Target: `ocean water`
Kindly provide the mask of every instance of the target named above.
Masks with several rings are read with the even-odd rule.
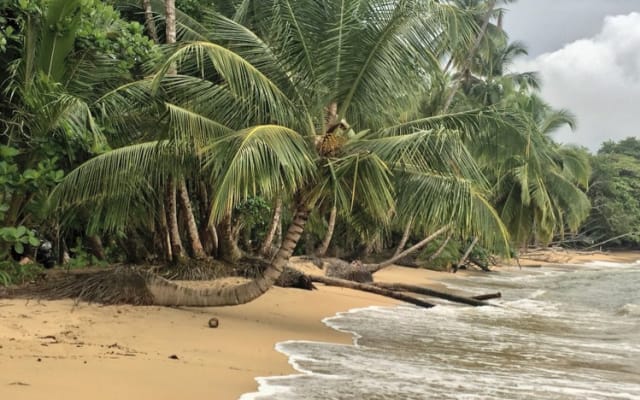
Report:
[[[499,307],[470,307],[441,302],[433,309],[422,309],[411,306],[388,308],[375,307],[353,310],[324,320],[330,327],[354,334],[354,346],[302,341],[279,342],[276,349],[288,355],[292,364],[301,373],[290,376],[259,378],[259,392],[244,395],[241,400],[294,399],[342,400],[457,399],[640,399],[640,264],[592,263],[578,268],[528,268],[457,279],[448,284],[472,293],[502,292],[503,299],[491,301]]]

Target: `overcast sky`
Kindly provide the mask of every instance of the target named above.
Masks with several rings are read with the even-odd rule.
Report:
[[[511,39],[525,42],[529,50],[529,57],[520,59],[513,67],[517,70],[536,70],[540,72],[544,84],[542,95],[552,106],[570,109],[578,117],[578,129],[573,132],[567,129],[557,132],[556,139],[565,143],[577,143],[595,152],[604,140],[617,140],[630,136],[640,136],[640,0],[520,0],[515,3],[506,5],[509,11],[505,18],[505,27]]]

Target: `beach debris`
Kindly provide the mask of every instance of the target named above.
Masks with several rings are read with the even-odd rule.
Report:
[[[211,328],[217,328],[219,325],[219,321],[217,318],[213,317],[214,318],[210,318],[208,322],[208,326]]]
[[[335,286],[368,292],[399,300],[418,306],[426,308],[434,307],[434,304],[429,303],[420,299],[395,291],[370,284],[360,283],[347,280],[323,276],[309,276],[315,282],[322,283],[329,286]]]
[[[472,296],[471,298],[478,300],[488,300],[492,299],[501,298],[501,292],[494,292],[496,293],[491,293],[480,295]]]
[[[30,386],[30,384],[25,382],[17,381],[16,382],[12,382],[7,385],[14,386]]]
[[[492,304],[469,297],[460,296],[420,286],[397,283],[384,283],[380,282],[372,284],[377,287],[397,291],[404,291],[443,299],[454,302],[475,306],[487,306]]]
[[[327,277],[337,278],[360,283],[369,283],[373,282],[373,277],[371,272],[366,270],[360,260],[355,260],[350,262],[337,258],[321,258],[323,259],[318,259],[320,263],[320,267],[324,269]],[[313,262],[318,265],[317,261]]]
[[[174,360],[179,360],[178,356],[174,354],[172,355],[171,355],[167,358]]]

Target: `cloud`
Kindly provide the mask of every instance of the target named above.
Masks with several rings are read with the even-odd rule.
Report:
[[[580,144],[596,152],[602,142],[608,140],[619,140],[629,136],[640,135],[640,13],[605,17],[601,31],[593,37],[575,41],[554,52],[543,54],[531,60],[517,62],[512,69],[519,71],[539,70],[544,84],[541,95],[554,107],[570,109],[578,118],[578,127],[574,133],[566,129],[558,131],[555,137],[559,142]]]

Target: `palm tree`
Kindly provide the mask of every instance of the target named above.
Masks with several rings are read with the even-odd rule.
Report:
[[[0,67],[4,74],[0,94],[2,113],[0,128],[3,132],[0,142],[15,148],[20,152],[16,159],[21,170],[36,169],[43,160],[51,164],[51,168],[68,170],[78,165],[79,161],[104,150],[107,146],[104,131],[97,120],[93,102],[104,92],[119,86],[130,79],[130,74],[119,66],[120,59],[101,53],[91,46],[76,46],[80,29],[84,2],[55,0],[47,2],[45,9],[15,7],[13,18],[18,30],[21,43],[0,57]],[[25,211],[31,199],[44,193],[48,188],[38,187],[22,191],[16,190],[10,194],[10,208],[5,216],[4,225],[10,226],[34,213]],[[111,20],[101,28],[116,35],[118,30],[122,29],[121,20]]]
[[[413,214],[417,225],[429,230],[452,224],[469,235],[481,236],[489,243],[505,243],[506,231],[487,200],[489,186],[461,139],[479,126],[477,111],[428,117],[398,123],[399,116],[419,108],[419,95],[428,90],[430,76],[440,72],[438,60],[448,45],[446,32],[456,23],[458,35],[471,41],[477,29],[469,14],[451,5],[428,0],[364,1],[271,0],[255,4],[246,26],[213,12],[200,25],[178,27],[182,40],[192,40],[173,48],[167,60],[151,79],[129,86],[103,99],[106,105],[140,97],[145,88],[162,101],[168,120],[167,136],[156,141],[124,147],[94,158],[71,173],[56,190],[55,199],[61,204],[95,201],[107,205],[114,197],[138,199],[142,193],[121,184],[123,177],[131,176],[133,182],[143,180],[159,186],[167,175],[196,166],[199,175],[206,176],[212,189],[210,221],[221,221],[243,200],[258,194],[270,199],[286,194],[293,197],[293,217],[281,246],[262,277],[241,285],[215,290],[194,291],[156,277],[149,278],[159,289],[154,294],[159,304],[223,305],[248,302],[265,292],[278,277],[303,233],[311,209],[331,197],[340,210],[362,209],[385,225],[393,208],[405,215]],[[127,206],[108,210],[126,221]],[[393,178],[402,182],[395,193]],[[178,75],[169,74],[175,66]]]
[[[556,235],[563,235],[566,229],[575,232],[587,217],[591,207],[586,193],[590,172],[588,155],[585,151],[574,147],[558,145],[550,138],[550,134],[558,128],[564,125],[574,126],[575,121],[572,115],[564,110],[554,110],[535,95],[517,94],[506,99],[521,108],[523,115],[528,116],[526,125],[522,125],[516,138],[503,142],[503,147],[496,152],[504,152],[501,156],[504,162],[492,168],[496,183],[495,192],[495,202],[503,220],[508,227],[516,244],[525,245],[532,239],[546,244]]]

